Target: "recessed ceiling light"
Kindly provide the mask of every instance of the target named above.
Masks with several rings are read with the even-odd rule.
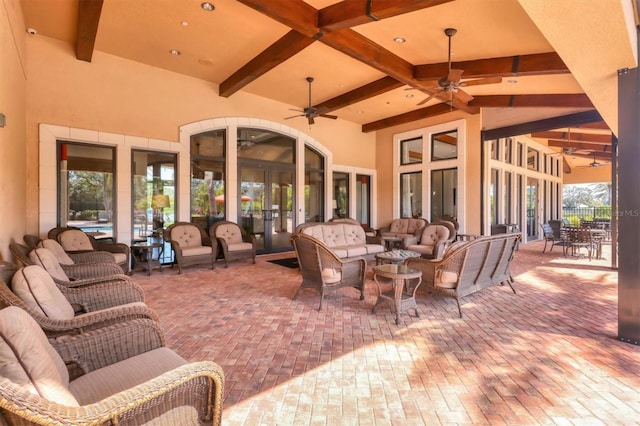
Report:
[[[35,35],[37,34],[37,30],[33,28],[32,29],[31,27],[26,29],[26,32],[31,35]]]
[[[175,49],[171,49],[173,50],[170,50],[170,54],[174,56],[178,56],[182,53],[181,52]]]
[[[399,43],[401,44],[406,42],[406,39],[402,37],[395,37],[393,40],[394,42]]]
[[[409,93],[410,94],[406,94],[405,97],[409,99],[413,98],[414,96],[413,94]]]
[[[358,109],[357,114],[362,114],[365,112],[363,110],[359,110]]]
[[[208,2],[204,2],[202,3],[201,4],[201,8],[206,11],[212,11],[216,8],[215,7],[212,3]]]
[[[518,80],[514,79],[509,79],[505,82],[512,84],[514,84],[518,83]]]
[[[186,21],[182,21],[181,24],[183,27],[186,27],[190,24]]]

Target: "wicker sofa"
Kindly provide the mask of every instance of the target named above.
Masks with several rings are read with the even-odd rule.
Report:
[[[521,234],[512,233],[481,237],[469,242],[455,242],[445,252],[444,256],[439,259],[409,259],[404,262],[409,266],[422,271],[423,282],[433,293],[455,298],[458,306],[459,316],[462,317],[460,298],[493,285],[501,285],[508,284],[514,293],[513,280],[510,270],[510,263],[514,256],[515,250],[520,239]]]
[[[367,237],[364,230],[361,225],[357,224],[342,222],[328,222],[326,223],[308,223],[300,225],[296,228],[296,232],[311,236],[321,241],[327,246],[341,259],[347,259],[361,256],[369,260],[373,259],[375,255],[384,251],[384,247],[380,238],[376,237]]]

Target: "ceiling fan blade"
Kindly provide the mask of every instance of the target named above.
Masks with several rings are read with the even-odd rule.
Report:
[[[424,92],[426,90],[433,88],[439,88],[439,81],[437,80],[424,80],[426,81],[421,81],[419,86],[406,88],[403,90],[419,90]]]
[[[283,118],[286,120],[287,119],[291,119],[293,118],[305,116],[305,114],[297,114],[299,115],[289,116],[291,117],[287,117]]]
[[[497,84],[502,82],[502,77],[497,76],[499,77],[491,77],[472,80],[465,81],[460,84],[466,86],[464,87],[472,86],[488,84]]]
[[[305,111],[298,109],[289,108],[290,111],[294,111],[302,113]]]
[[[463,90],[459,88],[455,93],[455,97],[459,99],[463,103],[467,104],[472,100],[475,98]]]
[[[337,119],[338,117],[334,115],[324,114],[319,114],[318,116],[320,117],[332,119]]]
[[[438,93],[439,92],[434,92],[436,93],[431,93],[430,96],[429,96],[417,104],[418,105],[423,105],[425,104],[435,97]]]
[[[314,118],[313,116],[308,116],[308,124],[311,125],[315,123]]]
[[[461,78],[462,74],[465,71],[456,69],[450,69],[447,78],[448,81],[458,83]]]

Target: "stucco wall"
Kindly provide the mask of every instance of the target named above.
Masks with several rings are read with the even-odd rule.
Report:
[[[25,34],[20,3],[12,0],[0,0],[0,112],[6,116],[6,126],[0,129],[0,158],[2,162],[0,169],[0,205],[5,206],[2,210],[2,224],[0,228],[0,258],[8,261],[12,259],[9,253],[8,246],[11,241],[21,242],[26,229],[26,188],[27,174],[25,164],[25,115],[25,91],[26,83],[25,78],[26,57],[24,44]]]
[[[37,170],[38,158],[38,125],[42,123],[179,142],[179,126],[205,119],[236,116],[250,117],[282,123],[306,133],[332,151],[334,163],[363,168],[375,169],[375,135],[361,133],[361,126],[341,120],[316,120],[316,124],[309,126],[304,119],[282,120],[292,114],[288,109],[300,107],[275,102],[240,91],[229,98],[219,98],[217,87],[209,82],[166,71],[96,51],[91,63],[76,60],[73,46],[50,38],[35,36],[27,39],[30,66],[28,74],[27,105],[27,141],[29,148],[28,166]],[[37,178],[29,183],[28,208],[38,212]],[[38,218],[29,216],[28,229],[38,230]]]

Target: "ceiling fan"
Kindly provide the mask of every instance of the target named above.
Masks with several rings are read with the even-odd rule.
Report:
[[[440,79],[431,81],[424,82],[424,87],[409,88],[408,90],[415,89],[420,90],[430,95],[416,105],[423,105],[435,97],[445,102],[452,104],[456,100],[461,102],[466,105],[474,98],[461,88],[470,86],[501,83],[503,77],[489,77],[465,81],[461,81],[463,70],[451,68],[451,42],[452,38],[458,31],[453,28],[447,28],[443,31],[448,38],[448,74]]]
[[[314,77],[307,77],[306,79],[309,85],[308,93],[308,107],[306,107],[302,110],[291,109],[289,110],[296,111],[303,113],[289,117],[285,117],[285,119],[289,119],[297,117],[306,117],[310,126],[315,123],[314,119],[318,117],[333,119],[337,119],[338,117],[334,115],[324,114],[319,112],[316,108],[312,106],[311,101],[311,85],[314,80]]]

